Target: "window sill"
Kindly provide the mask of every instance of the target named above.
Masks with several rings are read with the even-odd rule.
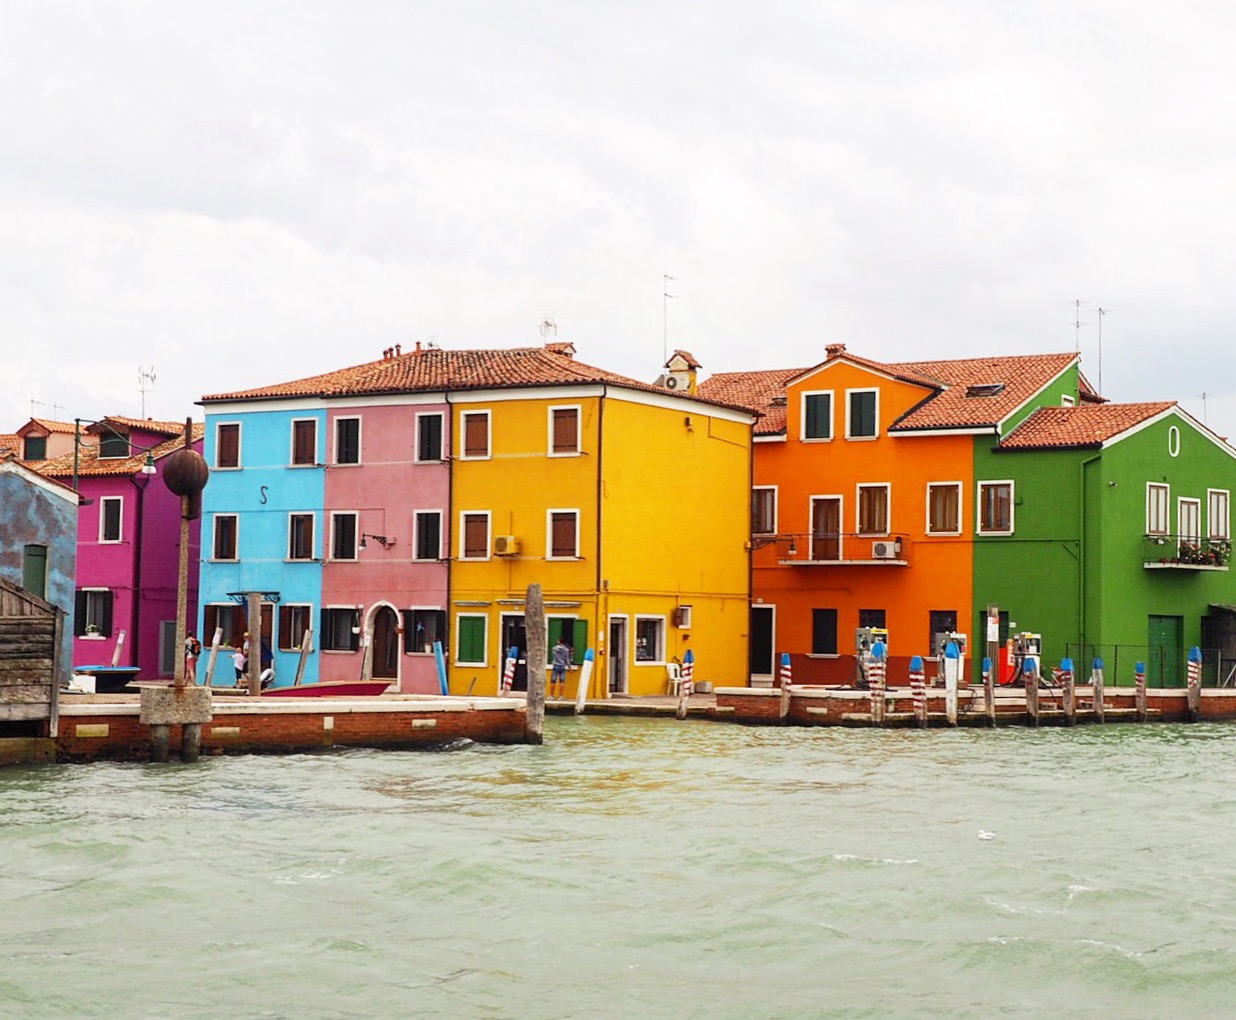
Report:
[[[545,558],[547,562],[582,562],[584,558],[578,555],[574,555],[572,556],[546,556]]]
[[[807,653],[805,657],[809,659],[828,660],[836,660],[842,657],[839,653]]]
[[[319,468],[325,466],[322,464],[314,462],[315,463],[293,463],[285,466],[289,469],[300,469]]]
[[[210,469],[213,471],[238,471],[242,469],[239,464],[233,465],[220,465],[216,464]]]
[[[548,451],[547,456],[551,458],[569,458],[582,456],[582,451],[578,450],[572,451]]]
[[[221,558],[211,557],[206,561],[212,563],[238,563],[240,562],[238,557],[226,558]]]
[[[799,442],[808,443],[828,443],[833,441],[833,437],[829,436],[830,437],[802,437]]]
[[[860,442],[877,440],[881,437],[878,435],[865,435],[857,436],[847,435],[845,438],[847,442]]]
[[[78,640],[91,641],[101,641],[106,640],[105,636],[101,634],[84,634],[77,636]]]
[[[361,462],[334,462],[326,466],[334,468],[350,468],[363,466]]]

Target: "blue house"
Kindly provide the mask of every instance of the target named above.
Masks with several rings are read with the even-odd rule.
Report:
[[[47,601],[71,617],[74,608],[78,515],[78,496],[71,488],[45,477],[11,457],[0,461],[0,577]],[[57,678],[57,682],[67,682],[67,672],[72,662],[72,628],[65,626],[61,636],[60,661],[65,675]]]

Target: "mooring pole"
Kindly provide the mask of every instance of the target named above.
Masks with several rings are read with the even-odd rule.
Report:
[[[1145,722],[1147,718],[1146,666],[1144,662],[1135,662],[1135,714],[1138,722]]]
[[[586,648],[579,678],[574,713],[578,715],[583,713],[590,688],[592,675],[595,664],[595,653],[593,648]]]
[[[1198,646],[1193,646],[1188,653],[1187,662],[1187,690],[1188,716],[1190,722],[1199,722],[1201,715],[1200,703],[1202,654]]]
[[[693,674],[695,661],[693,650],[687,649],[684,655],[680,673],[679,692],[679,700],[676,712],[676,718],[680,720],[686,719],[688,710],[688,702],[693,693]]]
[[[788,721],[791,699],[792,675],[792,667],[791,658],[789,652],[782,652],[780,659],[780,667],[779,671],[780,687],[779,719],[783,722]]]
[[[1030,724],[1034,726],[1039,726],[1039,678],[1036,663],[1027,655],[1022,669],[1024,681],[1026,708]]]
[[[928,722],[927,713],[924,670],[924,662],[921,656],[915,655],[911,657],[909,669],[914,714],[919,727],[926,727]]]
[[[885,720],[885,669],[886,646],[883,642],[877,640],[870,649],[868,671],[870,694],[871,716],[873,725],[882,726]]]
[[[958,722],[958,690],[961,662],[960,648],[955,641],[949,640],[945,647],[943,659],[944,667],[946,714],[948,726],[956,726]]]
[[[527,676],[526,736],[529,743],[542,744],[545,709],[547,651],[546,644],[546,623],[541,585],[534,583],[527,587],[524,624],[528,644],[526,657]]]
[[[204,686],[209,687],[212,685],[214,672],[219,649],[222,638],[222,629],[217,626],[212,637],[211,648],[204,682]]]
[[[518,660],[518,646],[512,645],[508,650],[504,665],[503,673],[499,687],[499,695],[504,697],[511,691]]]
[[[312,628],[306,628],[302,636],[299,659],[293,683],[294,686],[299,686],[302,682],[306,667],[309,654],[311,653],[313,632]]]
[[[1070,727],[1076,724],[1076,687],[1074,665],[1071,658],[1065,657],[1061,662],[1061,679],[1063,687],[1062,705],[1065,725]]]
[[[985,656],[982,663],[984,692],[984,706],[989,726],[994,728],[996,724],[996,714],[995,709],[993,660],[991,656]]]
[[[1093,660],[1091,681],[1093,694],[1095,720],[1102,725],[1105,721],[1105,688],[1104,665],[1102,657],[1097,657]]]
[[[250,639],[246,663],[249,694],[255,697],[261,694],[260,676],[261,672],[261,593],[250,591],[247,596],[247,620]]]

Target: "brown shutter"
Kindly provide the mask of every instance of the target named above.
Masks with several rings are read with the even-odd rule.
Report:
[[[572,453],[578,451],[578,411],[572,407],[553,410],[553,453]]]

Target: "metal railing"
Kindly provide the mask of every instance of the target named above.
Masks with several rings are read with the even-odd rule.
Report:
[[[1232,546],[1230,539],[1210,538],[1163,534],[1143,536],[1143,564],[1149,568],[1204,569],[1227,568],[1231,559]]]
[[[776,545],[776,558],[780,563],[794,565],[844,565],[903,566],[908,564],[909,542],[904,534],[865,534],[828,533],[824,534],[785,534],[753,536],[752,543],[753,548]]]
[[[1066,654],[1073,660],[1079,682],[1087,682],[1093,661],[1097,657],[1103,659],[1107,685],[1132,686],[1137,662],[1145,663],[1147,688],[1185,688],[1187,679],[1186,664],[1189,649],[1120,644],[1067,643]],[[1226,656],[1218,649],[1202,648],[1202,680],[1203,687],[1236,687],[1236,658]]]

